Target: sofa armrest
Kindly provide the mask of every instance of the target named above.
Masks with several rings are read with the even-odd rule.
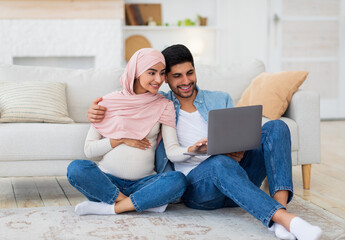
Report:
[[[293,96],[289,106],[284,116],[292,119],[296,122],[298,127],[299,141],[299,146],[297,164],[300,165],[307,164],[320,163],[321,161],[320,117],[320,97],[318,93],[314,91],[298,90]]]

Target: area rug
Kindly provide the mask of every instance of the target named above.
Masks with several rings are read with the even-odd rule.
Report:
[[[14,239],[19,240],[54,239],[58,240],[73,239],[160,239],[231,239],[236,240],[263,239],[267,240],[276,239],[274,233],[268,231],[266,227],[247,213],[239,208],[231,208],[208,211],[195,210],[186,208],[183,204],[171,204],[165,213],[131,213],[108,216],[98,216],[94,215],[78,216],[74,213],[74,207],[50,207],[36,208],[4,209],[0,210],[0,240],[7,240]],[[289,206],[290,211],[299,215],[313,224],[319,225],[324,231],[322,239],[338,240],[345,239],[345,220],[299,198],[295,197]]]

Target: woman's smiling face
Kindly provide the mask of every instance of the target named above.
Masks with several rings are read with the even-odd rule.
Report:
[[[163,63],[159,62],[148,69],[137,78],[134,83],[134,92],[137,94],[142,94],[148,92],[152,92],[150,93],[156,94],[161,86],[165,79],[165,66]]]

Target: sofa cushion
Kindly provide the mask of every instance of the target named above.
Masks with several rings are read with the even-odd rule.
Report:
[[[65,83],[55,82],[44,82],[30,81],[18,83],[5,81],[0,81],[0,110],[1,114],[0,118],[0,122],[34,122],[57,123],[73,123],[73,120],[68,117],[65,89],[66,85]]]
[[[269,73],[265,72],[261,74],[253,80],[249,87],[244,91],[237,105],[238,107],[242,106],[255,105],[263,105],[263,116],[267,117],[273,120],[278,119],[284,114],[291,100],[293,95],[301,85],[307,77],[308,73],[307,71],[283,71],[285,72],[273,73]]]
[[[83,150],[86,137],[90,124],[82,123],[71,124],[25,123],[0,123],[0,161],[31,160],[56,160],[86,158]]]
[[[196,65],[196,71],[198,84],[201,89],[214,90],[218,90],[228,92],[231,96],[235,104],[237,103],[241,96],[243,92],[250,84],[252,80],[260,74],[265,71],[265,67],[263,62],[254,58],[253,60],[243,63],[234,63],[230,64],[226,67],[214,66],[215,67],[200,65],[201,66]]]
[[[87,111],[90,105],[95,98],[103,96],[113,91],[123,89],[120,83],[120,79],[123,69],[96,69],[80,70],[46,67],[16,66],[18,65],[0,65],[0,80],[16,82],[31,81],[40,81],[63,82],[67,83],[66,93],[69,116],[76,122],[87,122]]]

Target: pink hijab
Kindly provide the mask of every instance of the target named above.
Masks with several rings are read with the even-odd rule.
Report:
[[[126,138],[136,139],[140,140],[146,137],[153,127],[157,122],[168,125],[175,128],[175,119],[176,115],[173,103],[161,95],[148,92],[141,94],[135,94],[133,88],[135,79],[137,78],[148,69],[161,61],[165,66],[165,61],[164,57],[159,51],[149,48],[144,48],[139,50],[132,56],[127,65],[125,71],[121,77],[121,83],[123,87],[122,91],[113,92],[104,96],[102,101],[99,104],[107,108],[103,121],[99,123],[93,123],[93,125],[102,136],[115,139]]]

